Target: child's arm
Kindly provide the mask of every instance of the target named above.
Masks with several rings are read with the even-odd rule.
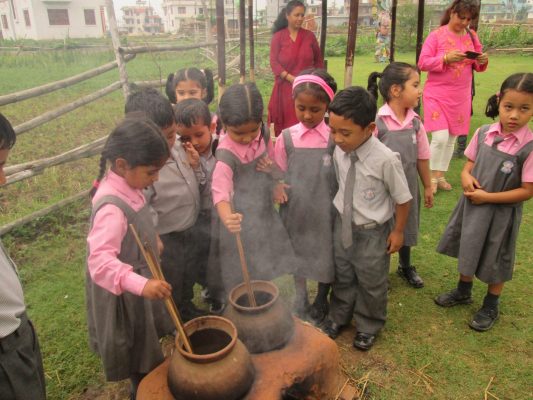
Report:
[[[142,291],[141,295],[146,298],[154,300],[157,299],[164,299],[170,297],[172,288],[168,282],[160,280],[154,279],[149,279],[145,285]]]
[[[470,192],[465,192],[464,195],[476,205],[488,203],[501,204],[515,203],[530,200],[533,196],[533,183],[523,182],[520,188],[502,192],[489,193],[481,189],[476,189]]]
[[[390,254],[397,252],[403,245],[404,241],[404,231],[408,216],[410,204],[410,201],[402,204],[396,204],[395,209],[395,225],[387,240],[387,253]]]
[[[427,209],[433,207],[433,202],[434,198],[433,193],[431,186],[431,177],[429,165],[429,160],[417,159],[417,169],[421,180],[424,187],[424,205]]]
[[[463,189],[465,194],[476,190],[482,188],[478,181],[475,177],[470,174],[474,166],[474,161],[469,159],[465,164],[461,173],[461,180]]]
[[[216,208],[219,216],[221,220],[227,228],[229,232],[233,233],[237,233],[241,231],[241,222],[243,218],[242,214],[232,212],[231,204],[227,201],[221,201],[216,204]]]

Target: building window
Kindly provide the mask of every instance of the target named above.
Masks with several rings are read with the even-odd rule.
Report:
[[[84,11],[85,25],[96,25],[95,9],[85,9]]]
[[[198,10],[198,14],[201,15],[205,14],[204,13],[204,9],[203,8],[199,8]]]
[[[178,14],[186,14],[186,7],[178,7]]]
[[[7,17],[4,13],[1,17],[2,21],[3,29],[7,30],[9,29]]]
[[[26,8],[24,11],[23,9],[23,13],[26,27],[31,27],[30,16],[29,17],[29,12]]]
[[[69,21],[68,10],[66,9],[49,9],[47,10],[48,14],[49,24],[52,25],[69,25]]]

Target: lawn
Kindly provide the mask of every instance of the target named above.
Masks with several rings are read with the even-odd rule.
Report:
[[[463,161],[453,160],[448,177],[456,190],[436,195],[434,209],[422,211],[420,244],[413,252],[414,263],[427,283],[424,289],[416,290],[407,287],[395,274],[395,258],[391,267],[388,323],[374,348],[366,354],[352,349],[353,327],[344,331],[337,341],[341,350],[344,369],[355,380],[365,377],[367,399],[482,399],[490,381],[490,391],[500,399],[533,399],[531,376],[533,369],[533,323],[529,296],[533,282],[531,271],[533,256],[527,252],[533,236],[533,203],[526,204],[518,245],[514,280],[507,285],[502,296],[500,319],[492,331],[481,334],[468,329],[467,321],[480,304],[486,288],[477,281],[474,287],[475,304],[454,309],[440,309],[433,304],[432,297],[456,284],[457,276],[454,260],[437,254],[434,249],[459,194],[459,174]],[[36,324],[43,352],[49,399],[122,398],[121,386],[104,384],[99,360],[88,350],[84,309],[85,241],[89,211],[87,201],[81,201],[4,236],[3,240],[20,268],[29,314]],[[123,114],[123,99],[121,93],[116,93],[20,136],[9,161],[14,164],[60,153],[106,134]],[[87,188],[97,173],[97,158],[50,169],[38,177],[9,186],[0,192],[0,224],[4,224]],[[28,88],[75,74],[114,59],[112,53],[89,53],[83,50],[13,56],[0,53],[2,72],[0,95]],[[1,108],[2,112],[16,125],[60,105],[105,86],[117,79],[117,71],[111,71],[97,78],[63,91]],[[493,55],[487,73],[476,74],[476,92],[472,129],[490,121],[483,114],[486,99],[498,90],[505,76],[518,71],[531,71],[532,58],[518,55]],[[127,66],[132,80],[156,79],[184,65],[210,66],[196,51],[178,55],[169,54],[139,56]],[[261,47],[258,51],[258,84],[267,102],[271,86],[268,64],[268,49]],[[371,55],[357,56],[354,68],[354,84],[365,84],[368,74],[384,66],[373,63]],[[329,69],[342,87],[343,81],[343,58],[328,58]],[[284,298],[290,301],[292,293],[291,278],[277,280]],[[398,60],[412,62],[415,55],[399,53]]]

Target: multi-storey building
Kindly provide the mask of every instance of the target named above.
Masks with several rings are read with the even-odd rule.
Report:
[[[162,18],[154,12],[153,7],[146,5],[146,1],[138,0],[137,1],[135,6],[125,6],[121,8],[123,15],[121,29],[129,34],[154,34],[163,32],[163,27]]]
[[[200,30],[204,28],[208,18],[213,27],[216,22],[216,4],[215,0],[163,0],[162,4],[164,25],[167,32],[175,33],[192,28],[196,30]],[[234,30],[239,28],[238,5],[232,0],[224,0],[224,9],[226,28]]]

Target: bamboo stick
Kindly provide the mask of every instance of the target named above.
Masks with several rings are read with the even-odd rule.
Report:
[[[128,225],[132,232],[142,254],[147,263],[154,278],[164,281],[164,277],[156,257],[151,249],[144,244],[142,242],[133,224]],[[193,354],[193,350],[188,337],[185,332],[179,312],[171,296],[165,299],[165,304],[177,330],[183,341],[186,351]]]

